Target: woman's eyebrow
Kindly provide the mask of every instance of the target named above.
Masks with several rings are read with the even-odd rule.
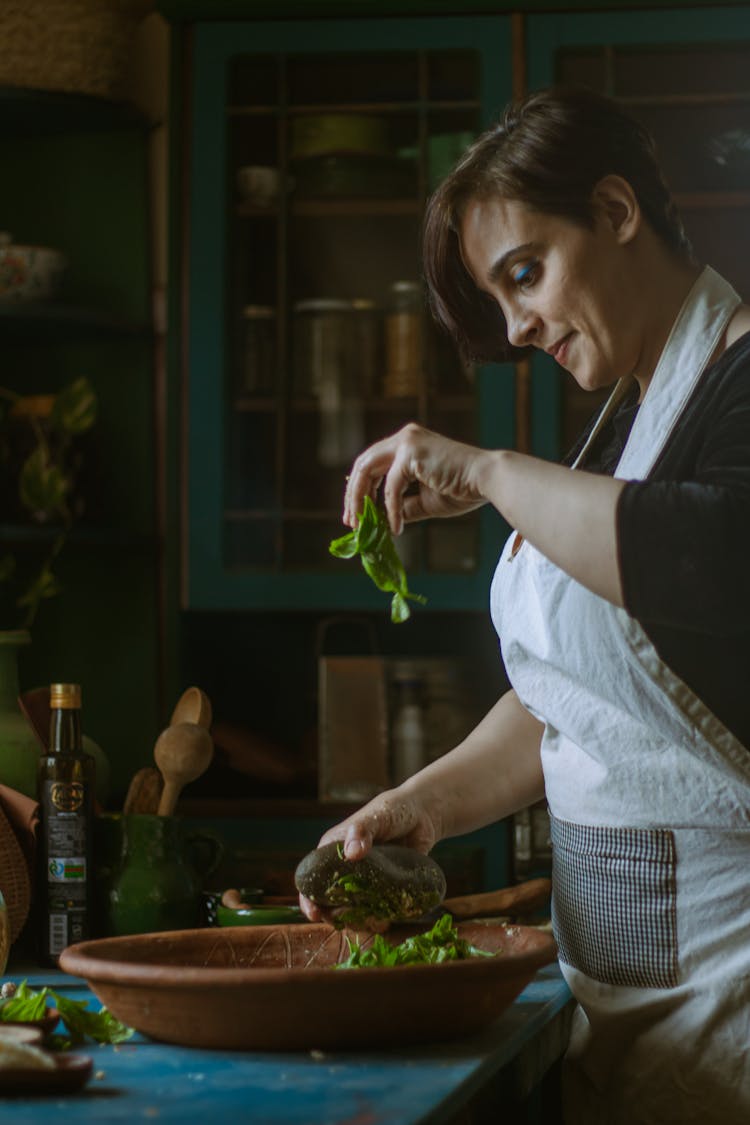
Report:
[[[509,260],[516,256],[520,255],[534,249],[536,244],[532,242],[529,242],[519,245],[508,250],[497,259],[490,268],[488,272],[488,280],[492,283],[499,281]]]

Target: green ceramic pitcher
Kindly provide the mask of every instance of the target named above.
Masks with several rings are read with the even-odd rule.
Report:
[[[200,896],[202,879],[218,866],[223,849],[219,840],[205,833],[186,833],[179,818],[144,814],[118,816],[121,839],[120,863],[113,873],[104,902],[102,924],[106,934],[121,935],[197,927],[200,922]],[[208,856],[208,862],[199,873],[187,857],[196,855],[197,843]],[[102,854],[100,871],[106,872],[106,857]],[[100,894],[105,890],[99,882]],[[110,824],[111,833],[117,830]]]

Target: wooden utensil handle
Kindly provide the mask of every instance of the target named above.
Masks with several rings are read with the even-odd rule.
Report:
[[[551,893],[551,881],[547,878],[539,878],[513,886],[493,891],[445,899],[440,907],[458,918],[466,918],[505,914],[520,914],[527,913],[542,905]]]
[[[181,787],[168,779],[165,779],[164,788],[159,802],[158,811],[158,815],[163,816],[172,816],[174,813],[181,790]]]

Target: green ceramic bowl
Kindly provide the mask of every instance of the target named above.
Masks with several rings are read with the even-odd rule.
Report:
[[[233,926],[250,926],[280,924],[288,924],[308,921],[298,906],[252,906],[237,909],[226,907],[220,904],[217,908],[217,915],[218,925],[222,927]]]

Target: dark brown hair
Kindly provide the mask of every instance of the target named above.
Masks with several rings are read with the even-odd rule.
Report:
[[[428,201],[423,232],[424,268],[433,315],[454,339],[466,360],[499,361],[519,358],[530,350],[514,348],[508,341],[505,321],[499,306],[490,296],[478,289],[462,262],[457,231],[468,202],[497,196],[518,201],[539,212],[563,217],[590,229],[593,225],[592,195],[596,183],[608,174],[619,174],[631,185],[646,220],[670,250],[690,261],[693,254],[673,199],[658,165],[653,139],[647,130],[611,99],[585,89],[555,87],[531,95],[522,102],[509,104],[500,120],[477,139]]]

